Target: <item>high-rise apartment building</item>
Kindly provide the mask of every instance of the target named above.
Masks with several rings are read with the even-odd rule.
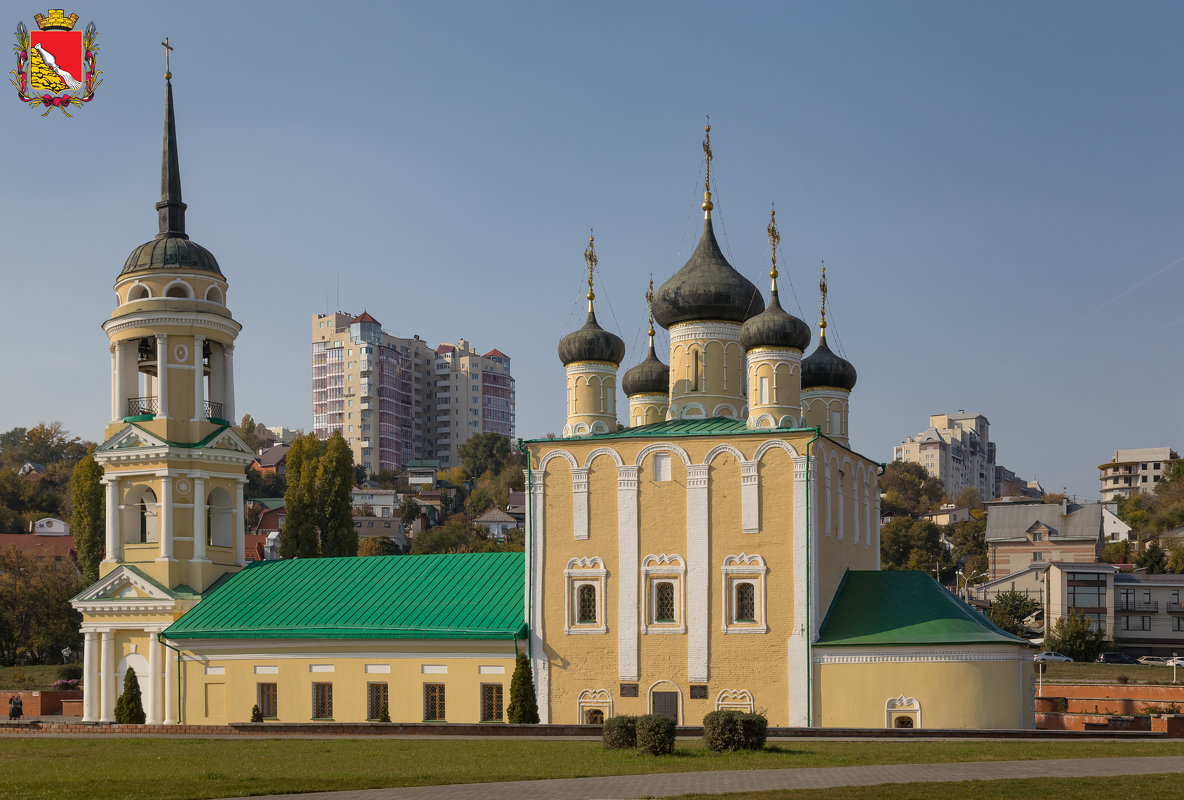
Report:
[[[398,469],[411,460],[439,460],[441,468],[459,465],[458,448],[474,434],[492,432],[513,437],[515,421],[515,392],[509,357],[495,349],[481,356],[464,340],[433,348],[421,337],[401,338],[383,331],[379,322],[366,312],[357,317],[338,312],[312,317],[313,431],[322,439],[339,429],[353,450],[355,461],[370,473]]]
[[[1099,466],[1102,498],[1105,503],[1134,494],[1151,492],[1170,468],[1170,462],[1179,459],[1179,454],[1170,447],[1116,450],[1111,462]]]
[[[954,498],[966,487],[978,488],[982,500],[995,499],[995,444],[989,440],[989,422],[985,416],[960,411],[955,414],[936,414],[930,416],[928,429],[906,440],[895,448],[893,460],[915,462],[925,467],[929,474],[942,480],[946,494]]]

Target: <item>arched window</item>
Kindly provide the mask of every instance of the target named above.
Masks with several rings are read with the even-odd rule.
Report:
[[[220,547],[232,547],[234,543],[233,529],[234,519],[234,514],[230,495],[225,489],[218,487],[209,492],[207,500],[207,519],[208,545]]]
[[[580,623],[597,623],[597,615],[596,588],[593,584],[585,584],[579,587],[578,594],[578,616],[577,621]]]
[[[900,729],[909,729],[914,728],[914,723],[911,717],[905,716],[897,716],[894,721],[894,727]]]
[[[691,391],[700,391],[703,389],[702,382],[702,362],[700,350],[694,350],[692,354],[692,359],[691,368],[692,372],[691,381]]]
[[[166,297],[175,298],[190,298],[190,293],[189,288],[186,284],[178,282],[169,286],[166,292]]]
[[[221,304],[223,301],[222,295],[219,289],[215,286],[211,286],[207,291],[205,297],[207,301],[213,302]]]
[[[753,583],[747,582],[736,582],[735,589],[734,622],[755,622],[755,587]]]
[[[586,715],[585,723],[592,725],[603,725],[605,720],[604,713],[602,709],[595,708],[587,710]]]
[[[137,284],[128,292],[127,301],[130,302],[150,298],[150,290],[145,286],[141,284]]]
[[[675,622],[675,599],[674,582],[662,581],[655,584],[655,603],[654,616],[655,622]]]

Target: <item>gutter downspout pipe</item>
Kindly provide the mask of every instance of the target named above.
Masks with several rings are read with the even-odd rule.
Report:
[[[806,641],[806,655],[807,661],[806,670],[807,698],[806,696],[807,727],[813,727],[812,694],[813,690],[812,671],[812,647],[811,586],[810,577],[812,564],[811,559],[811,509],[810,505],[811,447],[821,436],[821,427],[813,427],[814,435],[806,444],[805,450],[806,464],[806,564],[806,629],[805,633]]]
[[[184,706],[182,690],[182,662],[180,649],[168,643],[167,639],[162,636],[158,635],[158,642],[167,648],[172,650],[177,653],[177,690],[176,694],[177,710],[177,725],[184,724],[183,714]]]

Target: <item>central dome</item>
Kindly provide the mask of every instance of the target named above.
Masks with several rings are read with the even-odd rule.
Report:
[[[159,236],[133,250],[120,273],[122,275],[146,269],[163,268],[178,268],[208,271],[221,275],[219,266],[214,256],[209,250],[187,238],[172,236]]]
[[[618,336],[601,328],[597,322],[594,312],[590,308],[585,324],[582,328],[563,337],[558,346],[558,354],[561,361],[565,366],[573,362],[588,361],[608,362],[618,366],[625,356],[625,346],[623,340]]]
[[[764,311],[764,302],[756,286],[733,268],[723,255],[715,238],[711,218],[706,218],[699,244],[684,266],[660,287],[655,298],[653,310],[655,320],[666,329],[677,323],[702,320],[720,320],[741,323]]]

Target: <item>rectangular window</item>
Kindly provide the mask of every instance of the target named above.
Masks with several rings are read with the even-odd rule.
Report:
[[[1184,618],[1183,618],[1177,616],[1172,618],[1172,630],[1175,632],[1179,632],[1184,631]]]
[[[378,683],[372,682],[367,684],[367,719],[372,720],[380,719],[382,709],[386,708],[389,715],[389,699],[388,684],[384,682]]]
[[[266,719],[273,719],[278,718],[278,696],[276,683],[257,683],[257,698],[256,702],[259,707],[262,716]]]
[[[667,481],[671,480],[671,457],[669,453],[658,453],[653,456],[654,481]]]
[[[332,683],[312,683],[312,715],[313,719],[332,719],[333,712]]]
[[[673,582],[661,581],[655,583],[655,593],[654,622],[668,622],[672,623],[676,621],[675,612],[675,587]]]
[[[503,722],[503,684],[498,684],[481,684],[481,722]]]
[[[755,622],[755,585],[748,582],[736,582],[735,587],[735,595],[734,622]]]
[[[1032,537],[1033,542],[1039,542],[1043,540],[1043,532],[1033,532]]]
[[[763,405],[767,405],[770,401],[769,396],[770,398],[770,382],[768,376],[762,376],[759,380],[759,402]]]
[[[578,586],[578,613],[577,622],[584,624],[591,623],[593,624],[597,622],[597,608],[596,585],[589,583]]]
[[[445,685],[437,683],[424,683],[423,687],[424,707],[424,721],[445,721]]]
[[[1043,561],[1043,553],[1038,551],[1032,553],[1032,561],[1037,562]]]

